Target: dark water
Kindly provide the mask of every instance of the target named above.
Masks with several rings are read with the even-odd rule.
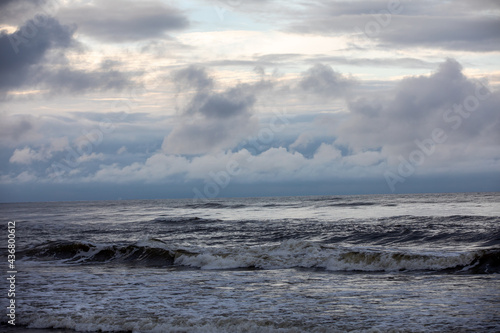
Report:
[[[500,332],[500,193],[480,193],[476,194],[460,194],[219,199],[208,202],[187,200],[165,200],[10,204],[0,205],[3,228],[2,254],[7,252],[7,221],[16,220],[17,323],[31,328],[57,328],[84,331],[185,332],[333,332],[337,331],[468,332]],[[7,282],[2,287],[2,306],[7,306]]]

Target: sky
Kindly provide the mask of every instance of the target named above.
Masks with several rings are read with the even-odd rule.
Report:
[[[119,0],[2,0],[0,4],[0,202],[188,198],[199,200],[237,196],[256,196],[495,191],[500,191],[500,0],[415,1],[237,0],[135,1]]]

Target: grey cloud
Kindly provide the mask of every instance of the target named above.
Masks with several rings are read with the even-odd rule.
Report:
[[[184,91],[195,90],[190,99],[182,109],[182,113],[180,117],[181,122],[165,139],[162,146],[163,152],[178,154],[199,154],[232,147],[255,129],[256,123],[252,111],[256,101],[258,93],[269,87],[270,83],[262,82],[255,84],[239,84],[221,92],[215,91],[215,81],[209,75],[204,68],[192,66],[174,73],[174,78],[180,85]]]
[[[247,60],[237,59],[227,59],[211,61],[204,64],[210,66],[238,66],[261,67],[276,67],[281,66],[288,63],[295,63],[300,60],[301,60],[305,57],[299,54],[267,54],[263,55],[255,55],[251,58]]]
[[[101,64],[101,69],[106,70],[110,70],[115,68],[121,65],[122,63],[123,62],[111,59],[105,59]]]
[[[212,88],[214,84],[214,80],[210,77],[204,68],[199,66],[192,65],[188,67],[180,70],[174,73],[174,79],[179,89],[191,88],[191,87],[196,89],[199,91],[206,89]]]
[[[227,59],[223,59],[225,60],[220,60],[212,61],[205,63],[206,65],[211,66],[222,66],[220,67],[229,66],[246,66],[250,67],[261,66],[274,66],[278,65],[276,63],[268,62],[264,62],[253,60],[241,60]]]
[[[14,33],[10,34],[3,32],[0,35],[0,90],[7,90],[21,86],[31,79],[33,72],[49,50],[53,48],[67,48],[71,46],[74,28],[60,25],[56,19],[48,17],[38,16],[36,19],[28,21]]]
[[[54,50],[66,50],[78,44],[73,38],[75,27],[62,25],[54,18],[43,16],[38,16],[32,20],[29,20],[15,32],[9,35],[3,31],[0,35],[0,94],[4,97],[7,92],[15,89],[28,87],[47,89],[53,94],[66,93],[77,93],[100,90],[121,89],[130,84],[130,80],[125,74],[113,69],[109,60],[104,64],[102,70],[94,71],[72,70],[70,64],[58,69],[52,69],[49,65],[49,54]]]
[[[461,65],[453,59],[449,59],[440,65],[437,71],[429,76],[410,77],[400,81],[390,96],[384,99],[379,96],[366,97],[355,99],[349,102],[350,117],[341,126],[338,132],[339,138],[339,143],[344,143],[355,149],[381,149],[389,155],[403,154],[415,149],[415,140],[422,140],[430,137],[435,128],[440,128],[445,131],[450,145],[475,146],[480,149],[488,145],[495,146],[499,142],[500,118],[498,111],[500,107],[500,96],[498,92],[487,93],[487,88],[478,86],[476,82],[468,78],[463,74]],[[476,97],[480,88],[479,93],[489,97],[480,100],[474,113],[466,112],[467,116],[462,116],[454,111],[456,106],[465,105],[466,101]]]
[[[337,97],[345,96],[349,88],[353,86],[355,82],[353,78],[347,77],[333,70],[330,66],[322,64],[317,64],[304,73],[303,77],[299,83],[299,87],[306,92],[312,93],[326,97],[336,98]]]
[[[43,82],[42,85],[50,87],[53,93],[82,93],[90,91],[109,90],[121,90],[130,84],[129,79],[122,73],[115,70],[97,71],[90,71],[74,70],[67,68],[56,71],[41,71],[38,78],[39,82]]]
[[[333,34],[346,33],[359,34],[359,30],[366,32],[361,37],[377,41],[383,46],[420,46],[457,50],[464,50],[473,52],[496,51],[500,49],[500,20],[497,15],[488,15],[484,13],[493,10],[497,12],[500,8],[498,4],[494,5],[489,1],[480,1],[478,7],[473,9],[474,2],[466,3],[462,1],[455,8],[455,2],[448,4],[437,2],[400,2],[400,7],[396,7],[389,13],[388,2],[369,2],[365,1],[355,2],[320,2],[305,5],[305,13],[300,21],[296,19],[290,25],[289,30],[299,33],[320,34]]]
[[[198,109],[200,113],[207,117],[224,118],[234,117],[249,111],[249,107],[253,106],[256,100],[255,96],[247,94],[241,86],[236,88],[232,88],[225,92],[208,96],[204,104]]]
[[[457,50],[463,50],[475,52],[494,51],[500,50],[500,19],[493,17],[450,18],[440,17],[416,17],[408,18],[404,17],[394,18],[394,27],[380,33],[380,39],[382,43],[387,43],[399,45],[418,46],[425,46]]]
[[[166,56],[170,57],[174,55],[178,52],[182,52],[188,50],[192,50],[193,48],[192,46],[185,44],[174,38],[167,39],[156,39],[144,42],[141,48],[141,52],[149,55],[153,55],[159,58],[163,58]]]
[[[10,116],[0,112],[0,145],[11,147],[15,147],[21,143],[39,139],[40,135],[38,132],[38,118],[28,115],[20,115]]]
[[[356,66],[374,66],[395,67],[418,68],[436,68],[437,63],[430,62],[415,58],[352,58],[337,56],[332,56],[319,55],[306,59],[307,63],[308,62],[318,63],[316,62],[329,63]]]
[[[125,1],[116,1],[98,1],[94,4],[89,4],[84,6],[67,8],[59,13],[60,17],[65,21],[78,24],[80,31],[97,39],[109,42],[122,42],[137,41],[158,38],[168,38],[166,32],[188,28],[189,22],[185,15],[176,9],[169,7],[158,1],[143,1],[139,2]]]
[[[210,61],[203,64],[207,66],[234,66],[265,67],[273,67],[286,66],[291,64],[295,64],[299,61],[310,64],[324,63],[329,64],[356,66],[364,67],[369,66],[399,67],[410,68],[422,68],[431,69],[435,68],[438,63],[410,57],[396,58],[359,58],[340,56],[324,55],[326,54],[308,55],[308,56],[296,54],[270,54],[266,55],[253,56],[252,60],[229,59]]]
[[[241,140],[250,135],[256,127],[256,120],[248,118],[235,118],[218,121],[212,119],[208,119],[191,123],[186,123],[173,129],[173,131],[163,140],[162,149],[165,153],[174,154],[184,154],[188,155],[201,154],[223,150],[233,147],[238,144]]]
[[[21,1],[15,0],[2,0],[0,3],[0,22],[5,23],[16,26],[20,24],[20,22],[24,22],[27,18],[32,17],[38,14],[51,14],[54,8],[53,4],[48,5],[46,0],[25,0]]]

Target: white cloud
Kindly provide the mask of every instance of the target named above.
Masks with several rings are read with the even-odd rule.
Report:
[[[26,147],[22,149],[16,149],[13,154],[9,160],[10,163],[24,164],[28,165],[33,163],[35,161],[41,161],[45,160],[46,156],[41,152],[32,150],[31,148],[27,147]]]
[[[39,181],[39,178],[33,173],[29,171],[24,171],[15,176],[13,175],[4,175],[0,176],[0,184],[8,184],[27,183],[32,182]]]
[[[295,150],[299,148],[304,148],[312,142],[312,135],[308,133],[302,133],[295,141],[295,142],[290,145],[290,149]]]
[[[69,141],[67,137],[61,137],[57,138],[54,138],[50,139],[50,151],[53,152],[60,152],[65,150],[69,145]]]
[[[95,160],[102,160],[104,159],[104,155],[102,153],[96,154],[97,153],[92,153],[90,154],[85,154],[80,156],[76,161],[77,164],[88,162]]]
[[[153,183],[175,175],[179,175],[185,173],[188,162],[185,158],[171,155],[169,156],[159,153],[150,157],[143,163],[135,162],[127,166],[121,167],[116,164],[108,165],[102,165],[99,171],[98,171],[93,175],[86,178],[85,181],[94,182],[119,183],[142,182]]]
[[[37,161],[46,161],[52,157],[54,153],[61,152],[65,150],[69,146],[69,142],[67,137],[61,137],[57,138],[52,138],[48,140],[48,144],[42,145],[36,150],[26,146],[22,149],[16,149],[9,160],[10,163],[13,163],[29,165]]]
[[[119,155],[123,154],[123,153],[127,152],[127,148],[126,146],[122,146],[122,147],[118,149],[116,153]]]

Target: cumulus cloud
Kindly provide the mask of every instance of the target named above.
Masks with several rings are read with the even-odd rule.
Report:
[[[25,164],[30,164],[34,161],[38,161],[45,160],[45,157],[43,153],[39,152],[37,152],[28,147],[26,147],[22,149],[16,149],[13,154],[9,160],[10,163]]]
[[[256,83],[240,83],[222,90],[218,89],[216,80],[210,76],[205,68],[197,66],[193,66],[177,71],[173,76],[178,88],[180,99],[184,96],[181,108],[180,124],[165,138],[162,148],[164,152],[176,154],[198,154],[233,148],[244,139],[255,131],[258,125],[254,112],[258,97],[265,95],[267,100],[278,99],[285,100],[292,97],[303,96],[315,100],[319,99],[326,100],[346,97],[356,82],[353,78],[334,71],[330,66],[322,64],[316,64],[301,75],[298,81],[282,83],[280,86],[264,77]]]
[[[101,153],[97,154],[93,152],[94,153],[88,154],[84,154],[79,157],[78,158],[76,161],[77,164],[89,162],[95,160],[103,160],[104,158],[104,154]]]
[[[381,158],[374,152],[359,155],[356,159],[344,160],[339,149],[333,145],[322,143],[311,158],[307,158],[299,152],[290,151],[284,147],[269,148],[258,155],[252,155],[246,148],[235,152],[228,151],[202,155],[192,158],[156,153],[144,162],[136,162],[126,166],[113,165],[101,165],[99,171],[84,180],[90,182],[112,182],[123,183],[138,182],[157,183],[181,180],[185,182],[202,180],[207,181],[212,181],[219,175],[229,169],[234,171],[230,176],[232,182],[239,183],[266,182],[299,181],[318,181],[346,177],[355,177],[362,169],[366,175],[376,175],[381,173],[383,165],[372,167],[380,162]],[[370,169],[365,168],[369,165]]]
[[[140,182],[153,183],[161,180],[165,181],[171,179],[172,176],[178,176],[186,173],[188,162],[188,160],[183,157],[177,156],[169,156],[164,154],[158,153],[147,159],[144,163],[136,162],[126,166],[120,167],[118,164],[106,165],[101,166],[99,170],[93,175],[86,177],[84,180],[88,182],[102,182],[121,183]]]
[[[176,154],[197,154],[229,148],[238,144],[244,137],[249,135],[257,127],[257,121],[253,116],[253,108],[256,102],[258,93],[270,84],[262,81],[256,84],[239,84],[222,91],[215,90],[215,81],[203,68],[192,66],[175,73],[174,78],[179,85],[179,90],[187,92],[188,99],[181,109],[180,123],[165,139],[162,146],[164,152]],[[191,95],[188,91],[194,91]]]
[[[119,148],[116,153],[119,155],[123,154],[127,152],[127,147],[125,146],[123,146]]]
[[[313,138],[311,134],[307,133],[303,133],[288,147],[292,150],[294,150],[307,147],[313,140]]]
[[[499,145],[500,117],[498,110],[500,103],[499,93],[490,91],[486,86],[465,76],[460,65],[456,60],[448,59],[439,66],[438,70],[428,76],[416,76],[403,79],[386,99],[379,96],[362,97],[349,101],[350,117],[340,126],[338,142],[345,144],[358,151],[365,149],[381,149],[384,154],[393,158],[401,154],[407,154],[416,148],[416,141],[431,139],[436,128],[442,130],[448,139],[445,147],[452,145],[461,146],[475,145],[479,150],[486,146]],[[454,152],[460,156],[460,148]]]
[[[22,164],[29,165],[37,161],[45,161],[51,158],[53,155],[55,153],[64,151],[68,146],[69,142],[67,137],[51,138],[48,144],[41,145],[38,149],[32,148],[27,146],[22,149],[15,149],[9,161],[11,163],[18,164]]]
[[[34,78],[33,76],[39,72],[39,68],[35,67],[41,62],[48,51],[54,48],[69,48],[72,44],[72,38],[75,28],[61,25],[56,19],[43,16],[38,16],[34,19],[28,21],[15,32],[11,34],[4,32],[0,32],[0,91],[13,89],[28,83],[33,83]]]
[[[61,51],[64,58],[64,52],[78,44],[73,37],[76,30],[76,26],[61,25],[57,19],[46,16],[36,16],[35,18],[24,23],[17,31],[10,34],[4,31],[0,33],[0,96],[4,96],[9,91],[22,88],[45,89],[54,94],[69,93],[81,93],[89,91],[109,90],[111,89],[120,90],[131,83],[129,79],[125,74],[111,68],[103,68],[96,70],[78,70],[71,68],[71,63],[63,67],[52,67],[47,60],[52,51]]]
[[[355,81],[352,77],[347,77],[333,70],[330,66],[322,64],[316,64],[305,72],[298,86],[306,92],[316,94],[324,97],[333,98],[345,96],[349,89],[353,86]]]
[[[126,42],[162,38],[168,38],[167,32],[183,29],[189,27],[189,22],[186,16],[178,10],[167,6],[159,1],[112,1],[106,0],[104,1],[96,1],[77,7],[72,7],[62,10],[59,15],[63,20],[77,23],[81,32],[100,40],[108,42]]]

